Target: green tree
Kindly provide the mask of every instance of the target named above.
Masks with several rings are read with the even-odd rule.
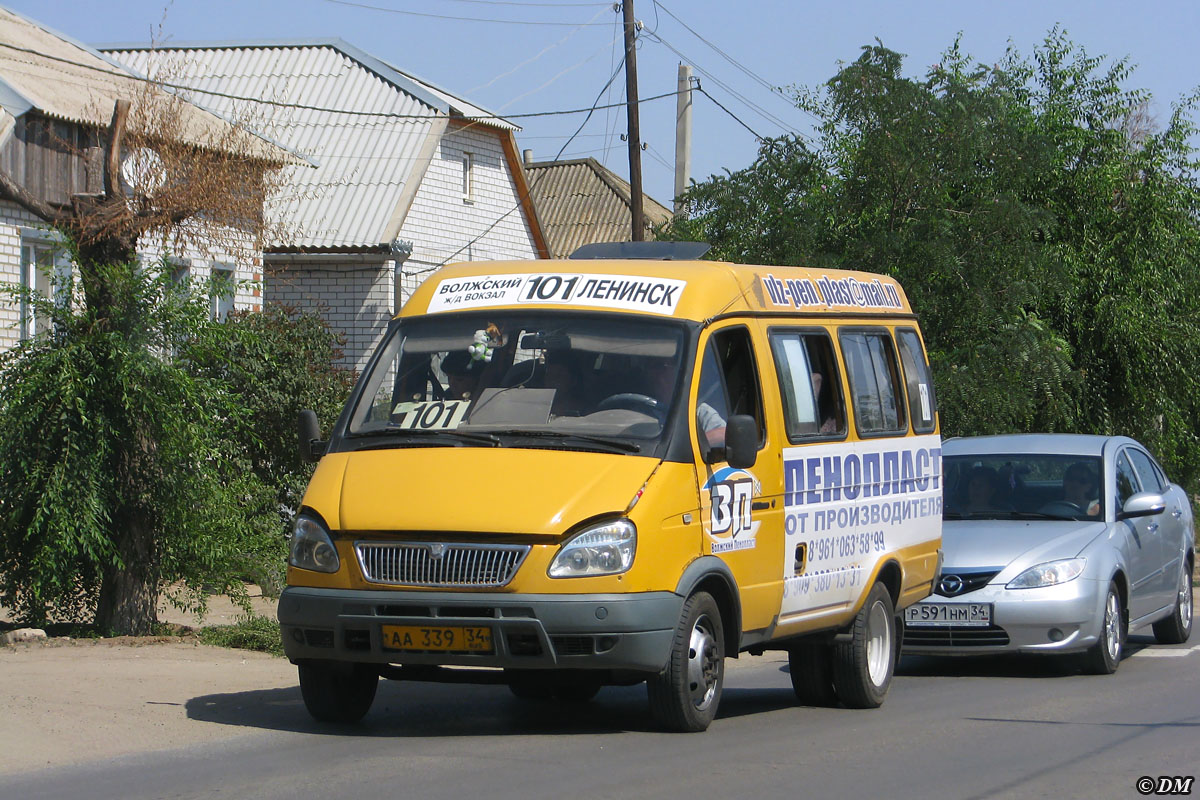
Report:
[[[1146,92],[1124,88],[1132,70],[1127,62],[1092,57],[1055,28],[1028,60],[1010,49],[997,64],[977,64],[954,44],[920,80],[902,75],[903,57],[879,45],[867,47],[819,90],[795,90],[796,103],[821,120],[814,141],[789,138],[764,142],[754,165],[701,183],[685,195],[691,211],[668,235],[710,241],[718,258],[769,264],[802,264],[867,270],[893,275],[903,283],[925,329],[939,392],[944,432],[954,435],[1031,430],[1125,433],[1142,439],[1164,459],[1176,477],[1193,482],[1200,473],[1200,442],[1196,441],[1200,341],[1193,333],[1200,318],[1200,229],[1190,97],[1179,103],[1160,132],[1145,124]]]
[[[262,312],[232,312],[222,326],[189,353],[189,369],[199,378],[220,383],[232,394],[241,413],[228,419],[224,430],[232,452],[239,465],[273,490],[271,501],[276,512],[276,537],[289,525],[315,466],[299,459],[296,428],[298,411],[312,408],[327,431],[338,417],[355,379],[355,371],[338,365],[343,340],[317,313],[303,311],[278,303],[269,303]]]
[[[5,590],[31,620],[45,615],[45,602],[64,603],[75,590],[77,608],[94,601],[98,627],[118,633],[145,634],[154,626],[161,578],[217,568],[228,556],[222,535],[178,524],[195,518],[178,504],[188,502],[210,511],[212,531],[226,523],[228,506],[192,492],[220,450],[200,448],[186,461],[187,444],[206,445],[186,415],[214,413],[206,400],[190,393],[204,388],[166,355],[191,338],[172,311],[177,303],[138,309],[163,294],[149,285],[137,262],[137,245],[158,246],[164,251],[233,254],[245,261],[274,226],[263,217],[263,200],[279,187],[285,153],[252,134],[248,124],[228,124],[147,80],[133,99],[117,99],[108,129],[85,123],[84,141],[102,143],[102,192],[72,195],[67,203],[49,201],[0,168],[0,193],[57,229],[71,245],[79,292],[72,302],[84,310],[77,319],[60,318],[55,335],[21,348],[4,364],[8,375],[0,410],[22,428],[9,443],[25,449],[5,455],[0,516],[6,555]],[[66,499],[61,491],[76,468],[82,470],[91,489],[66,506],[83,514],[78,518],[46,505],[50,498]],[[43,412],[45,420],[59,420],[74,437],[50,436],[51,445],[39,444],[30,427]],[[59,144],[58,167],[95,162],[93,153]],[[180,559],[179,534],[192,536],[197,559],[193,564]],[[66,391],[58,400],[71,408],[67,416],[47,398],[35,396],[32,389]],[[248,475],[233,475],[225,486],[256,496]],[[25,490],[32,499],[15,500]]]
[[[273,539],[254,535],[275,518],[271,491],[256,476],[238,468],[225,425],[246,412],[221,383],[185,369],[190,350],[230,334],[208,318],[208,291],[188,283],[174,284],[165,269],[140,269],[135,263],[94,267],[110,300],[101,307],[82,303],[80,289],[60,284],[54,302],[29,292],[25,299],[50,321],[52,330],[23,342],[0,359],[0,597],[26,621],[95,618],[102,629],[111,629],[115,620],[135,621],[123,633],[147,634],[155,619],[161,581],[182,581],[196,601],[203,583],[229,589],[250,563],[280,560],[284,541],[272,524]]]

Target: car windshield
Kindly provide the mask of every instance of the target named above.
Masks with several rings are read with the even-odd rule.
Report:
[[[944,519],[1004,519],[1095,520],[1104,518],[1102,463],[1100,457],[1040,454],[953,455],[944,457],[945,494]]]
[[[350,418],[347,432],[350,437],[379,437],[378,446],[388,446],[388,436],[400,447],[415,441],[432,446],[511,446],[560,447],[617,452],[648,452],[661,436],[677,393],[686,329],[680,324],[636,317],[503,312],[405,319],[390,332],[379,357],[365,377],[364,390]]]

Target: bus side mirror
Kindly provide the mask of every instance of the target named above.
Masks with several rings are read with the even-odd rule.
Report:
[[[320,441],[320,429],[315,411],[305,409],[299,412],[297,422],[299,455],[302,462],[313,463],[319,461],[326,451],[329,442]]]
[[[759,442],[758,427],[753,417],[746,415],[732,415],[727,421],[725,435],[726,462],[732,467],[740,469],[745,469],[753,466],[756,461]]]

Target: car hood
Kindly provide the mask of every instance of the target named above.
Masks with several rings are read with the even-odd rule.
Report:
[[[658,459],[638,456],[551,450],[496,448],[423,448],[360,451],[347,454],[339,492],[339,528],[354,531],[447,531],[513,533],[558,537],[576,523],[596,516],[624,511],[659,463]]]
[[[1009,520],[946,520],[943,525],[943,574],[959,570],[1002,569],[992,582],[1006,582],[1026,568],[1043,562],[1075,557],[1090,543],[1105,532],[1107,526],[1104,522],[1083,521]]]

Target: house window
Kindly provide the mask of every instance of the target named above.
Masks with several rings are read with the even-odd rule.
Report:
[[[23,289],[32,289],[44,299],[58,299],[65,302],[70,296],[69,282],[71,274],[70,264],[59,256],[59,248],[51,242],[33,239],[23,239],[21,246],[21,285]],[[50,325],[50,319],[44,311],[39,312],[30,301],[28,296],[23,295],[21,299],[19,328],[21,340],[27,339],[48,329]]]
[[[473,195],[474,182],[473,169],[474,160],[473,153],[468,152],[464,152],[462,158],[462,197],[464,202],[472,202],[474,198]]]
[[[170,280],[171,284],[177,286],[188,282],[191,277],[191,272],[189,263],[172,259],[168,259],[167,264],[170,271]]]
[[[230,268],[214,266],[211,271],[212,286],[210,298],[210,315],[213,320],[224,321],[230,311],[234,309],[235,292],[234,271]]]

